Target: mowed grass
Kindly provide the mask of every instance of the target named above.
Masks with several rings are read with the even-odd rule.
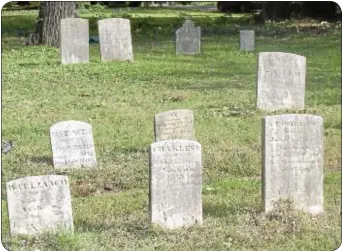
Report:
[[[341,185],[341,33],[335,25],[309,27],[293,22],[257,25],[248,17],[210,13],[195,16],[193,11],[181,10],[181,14],[171,15],[175,10],[147,10],[142,8],[139,16],[139,8],[130,14],[126,11],[123,16],[131,15],[134,62],[118,62],[100,63],[99,44],[90,44],[90,64],[60,65],[59,49],[41,46],[25,47],[23,35],[34,29],[36,13],[29,11],[19,11],[17,15],[2,12],[2,140],[13,140],[15,147],[8,155],[2,155],[2,243],[9,250],[159,250],[332,250],[338,247],[341,241],[340,225]],[[262,212],[261,189],[261,118],[268,114],[256,110],[256,89],[257,55],[263,51],[278,51],[294,53],[307,57],[306,111],[297,111],[324,117],[324,199],[325,215],[313,218],[284,204],[274,213],[266,215]],[[53,168],[49,132],[50,125],[63,120],[80,120],[90,123],[93,128],[98,167],[92,170],[80,169],[68,172],[71,188],[75,235],[44,235],[34,238],[10,237],[6,204],[5,183],[10,180],[32,175],[65,174]],[[203,225],[171,231],[150,225],[148,209],[148,147],[153,141],[153,115],[172,109],[190,109],[194,110],[196,137],[203,148]],[[186,15],[191,15],[202,30],[201,54],[194,56],[175,56],[174,30],[181,26]],[[252,53],[239,52],[239,29],[252,28],[256,30],[256,50]],[[84,13],[80,16],[90,18],[91,35],[97,35],[96,21],[101,14]],[[111,13],[108,17],[121,15]],[[163,20],[163,14],[169,17]]]

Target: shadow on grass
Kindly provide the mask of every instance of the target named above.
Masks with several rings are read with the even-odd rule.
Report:
[[[51,157],[45,156],[41,157],[41,156],[37,157],[34,157],[30,158],[30,161],[37,164],[43,164],[53,166],[53,162]]]

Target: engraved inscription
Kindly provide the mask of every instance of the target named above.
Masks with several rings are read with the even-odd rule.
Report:
[[[90,166],[96,166],[96,158],[91,125],[83,122],[77,121],[65,121],[56,124],[50,128],[50,133],[52,146],[54,166],[57,167]]]

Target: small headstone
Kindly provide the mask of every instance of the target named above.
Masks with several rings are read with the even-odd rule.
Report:
[[[259,53],[258,64],[257,99],[257,108],[271,112],[282,109],[304,109],[305,86],[306,70],[306,58],[302,56],[288,53],[276,52],[264,52]]]
[[[288,199],[293,200],[295,208],[313,214],[317,214],[323,212],[323,117],[303,114],[284,114],[286,115],[268,116],[263,119],[263,180],[262,184],[263,188],[263,199],[264,207],[266,212],[271,211],[279,199],[285,200]]]
[[[61,39],[60,52],[61,54],[62,64],[85,63],[89,63],[89,27],[87,19],[77,18],[67,18],[61,20],[61,33],[60,31]]]
[[[196,54],[200,53],[200,49],[201,31],[200,27],[195,28],[194,23],[190,20],[186,20],[182,27],[177,30],[176,33],[176,54]]]
[[[68,177],[66,176],[54,175],[48,175],[44,176],[34,176],[13,180],[6,183],[7,201],[10,230],[11,235],[22,234],[32,235],[41,233],[45,231],[65,231],[73,233],[73,222],[71,201]]]
[[[254,30],[241,30],[240,33],[240,50],[243,51],[254,51],[255,37],[255,35]]]
[[[189,110],[173,110],[161,113],[155,115],[154,119],[154,123],[155,141],[158,141],[174,139],[180,139],[195,140],[194,131],[194,118],[193,111]]]
[[[83,122],[70,120],[72,121],[65,121],[54,124],[50,129],[50,135],[53,155],[53,159],[54,167],[63,168],[78,167],[82,166],[87,167],[92,167],[96,165],[96,157],[93,136],[92,131],[92,127],[90,124]]]
[[[167,140],[153,143],[150,148],[150,215],[152,223],[160,225],[170,229],[181,227],[187,227],[197,223],[202,225],[202,210],[201,187],[202,180],[201,171],[201,146],[198,142],[187,140]]]
[[[130,20],[121,18],[108,18],[110,19],[99,20],[98,25],[100,45],[101,57],[101,61],[105,62],[108,61],[133,61],[133,54],[131,33]]]

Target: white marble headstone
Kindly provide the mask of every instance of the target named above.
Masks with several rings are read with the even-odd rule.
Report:
[[[201,146],[198,142],[187,140],[166,140],[153,143],[150,148],[150,189],[149,193],[150,199],[150,215],[152,223],[160,225],[170,229],[181,227],[187,227],[197,223],[202,225],[202,204],[201,193],[202,177]]]
[[[293,200],[295,208],[313,214],[323,213],[323,117],[303,114],[286,114],[284,115],[268,116],[263,119],[263,179],[262,183],[263,189],[263,197],[264,207],[266,212],[271,211],[274,207],[275,203],[281,199],[285,200],[288,199]]]
[[[259,53],[258,62],[257,99],[257,108],[271,112],[282,109],[297,109],[301,110],[304,109],[305,91],[306,67],[306,58],[302,56],[294,54],[279,52],[264,52]]]
[[[181,109],[179,110],[173,110],[156,114],[154,118],[154,123],[155,141],[167,140],[172,139],[180,139],[195,140],[194,123],[194,116],[192,110]]]
[[[44,176],[34,176],[13,180],[6,183],[7,202],[10,227],[10,231],[11,235],[22,234],[30,235],[39,234],[45,231],[65,231],[73,233],[73,220],[69,184],[67,176],[53,175],[48,175]]]
[[[81,167],[81,166],[88,167],[92,167],[96,166],[96,156],[93,137],[92,131],[92,127],[90,124],[83,122],[70,120],[72,121],[65,121],[54,124],[50,129],[50,136],[52,148],[53,155],[53,159],[54,167],[60,168]]]
[[[101,57],[101,61],[105,62],[108,61],[133,61],[133,53],[131,32],[130,21],[129,19],[117,18],[109,18],[109,19],[98,20],[98,25],[100,45]]]
[[[88,63],[89,59],[89,25],[87,19],[77,18],[67,18],[61,20],[61,24],[60,37],[61,40],[60,49],[62,64],[84,63]]]

